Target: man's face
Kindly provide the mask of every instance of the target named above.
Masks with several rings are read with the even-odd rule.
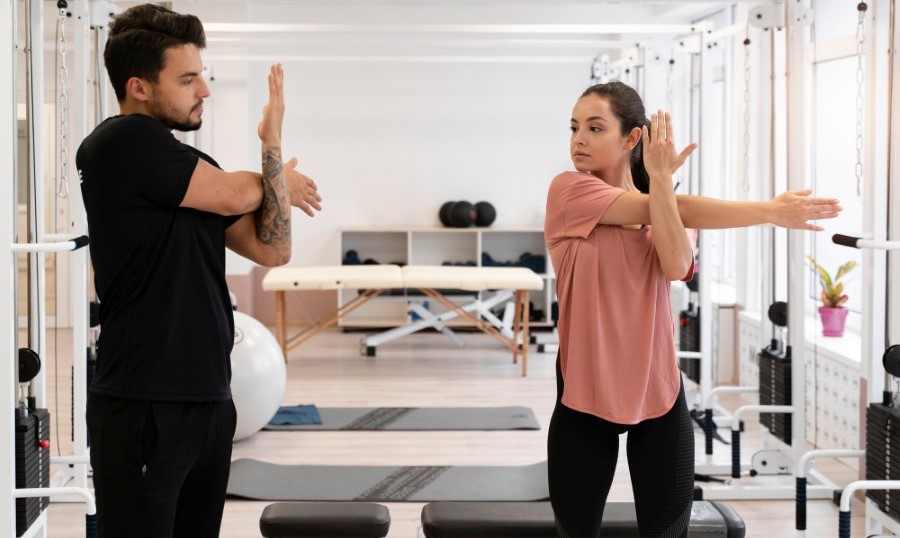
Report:
[[[147,105],[154,118],[170,128],[183,131],[191,131],[199,129],[202,123],[203,99],[210,95],[210,90],[202,75],[202,61],[200,51],[195,45],[189,44],[167,49],[164,56],[164,68],[159,72],[157,82],[148,84],[149,88]]]

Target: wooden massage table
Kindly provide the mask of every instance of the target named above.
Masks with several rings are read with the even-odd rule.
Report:
[[[513,352],[513,364],[522,356],[522,376],[527,375],[527,355],[529,308],[529,291],[543,289],[543,279],[530,269],[509,267],[426,266],[369,265],[340,265],[336,266],[290,267],[271,268],[262,281],[263,290],[276,292],[276,336],[286,358],[288,352],[387,290],[407,288],[420,290],[423,294],[445,307],[447,311],[436,315],[416,305],[410,305],[421,319],[379,334],[364,337],[361,342],[361,351],[368,356],[374,356],[377,345],[428,328],[438,329],[461,346],[463,342],[445,325],[444,321],[459,317],[501,342]],[[359,294],[351,300],[341,305],[333,316],[288,337],[285,304],[287,292],[310,290],[359,290]],[[490,309],[513,300],[514,309],[511,323],[505,323],[496,317]],[[461,290],[472,293],[473,301],[459,305],[438,290]]]

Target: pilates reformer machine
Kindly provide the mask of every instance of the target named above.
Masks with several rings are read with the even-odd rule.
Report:
[[[513,353],[513,363],[522,357],[522,376],[527,375],[527,345],[529,337],[529,291],[543,289],[543,280],[535,273],[527,268],[432,266],[362,265],[353,266],[279,267],[268,271],[262,282],[263,290],[276,292],[276,334],[284,355],[310,338],[335,324],[342,318],[384,292],[393,289],[416,289],[447,309],[444,313],[435,314],[413,303],[410,308],[422,319],[378,334],[365,336],[360,343],[361,354],[375,357],[377,346],[427,328],[437,329],[460,347],[464,343],[445,322],[459,317],[500,342]],[[355,298],[340,306],[332,317],[291,336],[287,334],[286,293],[290,291],[329,290],[355,290],[360,290]],[[449,298],[445,290],[460,290],[474,296],[468,303],[460,304]],[[491,310],[501,305],[511,305],[502,321]]]

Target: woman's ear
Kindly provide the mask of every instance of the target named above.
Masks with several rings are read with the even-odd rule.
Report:
[[[626,148],[630,151],[634,149],[641,140],[642,136],[642,131],[640,127],[634,127],[629,133],[626,139]]]

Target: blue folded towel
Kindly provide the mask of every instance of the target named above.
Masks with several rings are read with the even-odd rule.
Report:
[[[309,404],[303,404],[305,405],[287,406],[280,407],[274,417],[270,420],[269,424],[274,425],[292,425],[315,424],[322,424],[321,417],[315,405]]]

